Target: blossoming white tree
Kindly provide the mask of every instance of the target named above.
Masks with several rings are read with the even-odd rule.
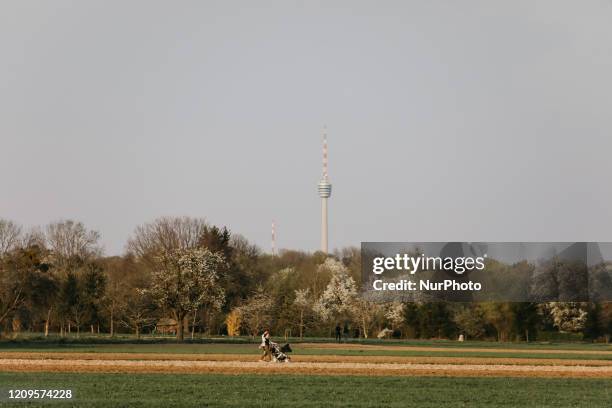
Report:
[[[392,327],[392,329],[397,329],[403,325],[405,318],[405,307],[403,303],[397,301],[391,303],[387,305],[385,313],[385,317]]]
[[[330,281],[322,294],[314,306],[314,311],[320,316],[323,321],[330,321],[342,314],[350,312],[352,304],[357,294],[356,285],[354,280],[348,273],[347,268],[340,262],[332,258],[328,258],[319,268],[327,268],[332,274]]]
[[[351,317],[359,326],[364,337],[368,337],[369,329],[376,316],[380,314],[382,310],[380,305],[357,296],[357,287],[354,279],[350,276],[346,267],[340,262],[332,258],[328,258],[319,268],[331,272],[331,278],[326,288],[315,304],[313,308],[322,320],[326,322],[332,322],[340,317],[344,316]]]
[[[578,332],[584,328],[587,320],[587,314],[586,305],[578,302],[549,302],[547,307],[552,318],[554,326],[558,328],[562,332]]]
[[[377,316],[382,314],[382,307],[380,304],[360,298],[355,298],[351,303],[350,311],[354,319],[359,325],[364,338],[369,338],[369,330]]]
[[[255,293],[241,306],[237,308],[241,317],[241,325],[254,337],[261,331],[271,325],[272,321],[272,315],[274,304],[272,297],[266,293],[262,287],[259,287]]]
[[[205,305],[214,309],[220,309],[224,302],[225,294],[219,283],[219,276],[218,272],[225,262],[223,256],[218,253],[213,253],[207,249],[195,248],[178,248],[164,253],[159,258],[159,269],[153,272],[152,279],[151,293],[159,305],[171,310],[177,323],[177,340],[182,341],[184,337],[184,320],[187,315],[195,312],[201,307]]]

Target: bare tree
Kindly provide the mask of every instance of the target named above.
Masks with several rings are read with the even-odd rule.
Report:
[[[197,247],[208,228],[208,224],[202,218],[182,217],[161,217],[152,222],[137,227],[133,235],[129,240],[127,245],[127,249],[148,263],[155,263],[155,260],[159,255],[179,249],[188,249]]]
[[[11,221],[3,219],[0,219],[0,256],[1,256],[18,246],[20,239],[22,231],[21,227]]]
[[[45,237],[47,245],[54,255],[56,265],[62,268],[69,268],[73,267],[75,262],[79,262],[100,254],[101,249],[98,244],[100,237],[99,232],[87,229],[82,222],[78,222],[71,220],[64,220],[47,225]]]
[[[115,324],[120,311],[124,310],[123,294],[125,293],[127,285],[126,282],[115,278],[116,277],[109,273],[109,283],[103,300],[103,304],[109,316],[109,329],[111,338],[115,335]]]
[[[109,320],[110,335],[114,337],[116,330],[116,323],[120,323],[124,326],[129,327],[136,330],[136,322],[140,320],[140,328],[144,327],[148,322],[144,320],[142,313],[149,311],[150,308],[146,307],[146,302],[141,302],[144,298],[141,293],[135,290],[146,289],[150,282],[150,272],[145,268],[131,255],[126,256],[107,258],[104,267],[107,279],[107,285],[103,301],[103,305]],[[136,302],[133,304],[140,310],[136,311],[128,310],[127,306],[130,301]],[[130,312],[129,316],[123,315],[126,310]],[[133,296],[139,298],[130,300]]]
[[[19,279],[18,271],[7,268],[3,265],[0,268],[0,329],[2,328],[5,320],[22,304],[25,299],[24,288],[24,283],[22,279]]]
[[[36,246],[40,248],[46,248],[46,238],[44,232],[38,227],[34,227],[22,234],[20,241],[22,247],[32,247]]]
[[[310,296],[310,289],[306,288],[307,289],[301,289],[295,290],[295,298],[293,303],[294,307],[298,310],[299,316],[299,336],[302,340],[304,336],[304,331],[305,327],[304,318],[307,313],[312,311],[313,302]]]
[[[101,249],[98,243],[101,235],[96,231],[88,230],[83,223],[71,220],[61,220],[48,225],[43,232],[32,230],[31,239],[35,242],[44,237],[44,242],[51,253],[51,260],[54,266],[53,271],[55,280],[61,285],[69,282],[65,282],[90,260],[101,255]],[[82,303],[79,299],[71,299],[70,306],[62,307],[57,310],[62,327],[64,318],[68,320],[69,328],[71,322],[76,323],[78,332],[85,313]],[[47,311],[47,325],[52,314],[53,302]]]
[[[119,320],[122,325],[133,330],[137,338],[139,339],[143,329],[153,324],[155,319],[150,316],[155,309],[155,304],[151,296],[150,291],[140,288],[133,288],[122,300],[120,307],[123,311],[122,315],[122,319]]]

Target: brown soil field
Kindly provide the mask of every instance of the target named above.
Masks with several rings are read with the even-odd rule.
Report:
[[[119,373],[206,373],[249,374],[263,373],[267,374],[352,375],[397,376],[471,376],[540,377],[612,378],[612,366],[608,365],[591,366],[581,365],[538,365],[516,364],[483,364],[465,363],[461,364],[435,363],[384,362],[373,356],[373,362],[359,361],[347,361],[344,356],[325,356],[329,357],[341,357],[344,361],[308,361],[295,359],[290,363],[268,363],[253,361],[223,360],[227,355],[213,361],[208,355],[206,360],[186,360],[174,359],[170,360],[152,359],[135,360],[102,358],[93,359],[57,358],[11,358],[3,352],[0,361],[0,371],[17,372],[96,372]],[[243,360],[253,356],[241,356]],[[323,356],[311,356],[318,358]]]
[[[595,367],[602,366],[612,366],[612,360],[549,359],[521,358],[454,357],[418,356],[350,356],[328,355],[295,355],[291,357],[292,362],[337,363],[406,364],[434,364],[473,365],[517,365],[540,366],[591,366]],[[0,361],[8,359],[39,360],[90,360],[113,361],[212,361],[234,361],[257,362],[259,355],[237,354],[178,354],[170,353],[166,354],[156,353],[86,353],[20,352],[0,352]]]
[[[480,348],[458,347],[440,347],[418,346],[387,346],[351,344],[335,343],[337,344],[329,343],[324,344],[312,343],[304,343],[299,345],[304,348],[315,349],[339,349],[364,350],[383,350],[406,351],[452,352],[509,353],[544,354],[571,354],[594,355],[612,355],[612,349],[608,350],[573,350],[551,349],[526,349],[520,348],[516,349],[508,348]]]

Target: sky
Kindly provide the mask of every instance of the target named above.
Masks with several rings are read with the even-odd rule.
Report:
[[[100,232],[106,255],[121,254],[135,227],[161,216],[194,216],[229,228],[269,251],[271,220],[276,220],[278,247],[311,251],[319,248],[320,204],[316,186],[321,176],[321,132],[327,125],[329,144],[329,176],[334,189],[329,204],[330,249],[360,244],[367,241],[612,241],[612,75],[612,0],[561,1],[217,1],[65,1],[3,0],[0,4],[0,216],[30,227],[62,219],[75,219]]]

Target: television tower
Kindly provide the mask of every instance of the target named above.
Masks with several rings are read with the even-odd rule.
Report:
[[[324,253],[328,253],[328,199],[331,195],[332,186],[329,182],[328,177],[328,154],[327,141],[326,128],[324,128],[323,137],[323,171],[322,178],[318,185],[318,190],[322,205],[321,210],[322,210],[321,217],[321,251]]]

